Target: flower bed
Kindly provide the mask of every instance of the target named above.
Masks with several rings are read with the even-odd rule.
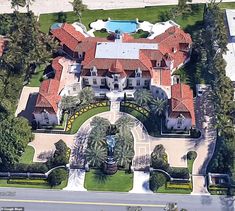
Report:
[[[75,133],[86,120],[95,115],[102,112],[109,111],[110,109],[110,103],[107,101],[103,102],[99,102],[85,106],[82,108],[69,118],[66,129],[66,132]]]

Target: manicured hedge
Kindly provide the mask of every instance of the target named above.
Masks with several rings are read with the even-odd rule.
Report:
[[[10,179],[6,182],[9,184],[15,184],[30,185],[46,185],[48,184],[47,180],[43,179],[33,179],[35,180],[29,179]]]
[[[166,187],[168,189],[181,189],[188,190],[188,189],[192,190],[192,183],[183,183],[171,182],[167,182]]]
[[[189,169],[187,168],[175,167],[171,167],[168,171],[168,173],[172,176],[170,177],[176,178],[189,179]]]
[[[46,164],[42,163],[38,163],[28,164],[19,163],[17,164],[11,168],[9,169],[3,169],[0,171],[11,172],[15,172],[28,173],[26,172],[35,173],[44,173],[48,171],[48,166],[47,168]]]

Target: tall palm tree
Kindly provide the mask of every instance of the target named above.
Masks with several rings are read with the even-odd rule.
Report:
[[[81,103],[87,105],[93,102],[95,97],[95,95],[93,89],[90,87],[87,87],[83,88],[79,94],[79,97],[81,101]]]
[[[82,0],[74,0],[72,3],[74,12],[78,15],[79,19],[79,22],[81,22],[82,14],[82,12],[88,7],[82,3]]]
[[[146,106],[151,102],[153,98],[151,92],[149,90],[145,89],[140,89],[136,90],[134,94],[134,98],[137,104],[141,106]]]
[[[125,116],[121,116],[115,123],[115,125],[119,128],[124,126],[125,127],[129,129],[133,127],[134,127],[135,121],[134,119],[126,115]]]
[[[166,100],[157,98],[157,99],[152,100],[151,105],[150,104],[151,111],[154,115],[161,116],[164,112],[166,108],[167,102],[166,104]]]
[[[88,163],[92,166],[95,166],[100,167],[102,164],[106,159],[107,155],[107,149],[101,146],[102,145],[94,144],[96,145],[91,145],[90,147],[86,149],[85,154],[86,159]]]
[[[90,124],[91,126],[95,128],[107,130],[108,127],[110,127],[110,123],[108,119],[96,116],[96,117],[93,118]]]
[[[132,147],[129,145],[124,143],[124,144],[121,142],[117,142],[117,144],[115,148],[115,154],[114,152],[115,158],[117,161],[118,165],[125,167],[129,167],[127,166],[131,163],[134,156],[134,151],[133,147]]]
[[[19,5],[21,7],[25,7],[26,3],[26,0],[11,0],[11,4],[12,8],[15,8],[13,9],[17,10],[19,9]]]

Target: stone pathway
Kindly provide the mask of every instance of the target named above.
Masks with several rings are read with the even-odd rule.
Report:
[[[67,185],[63,190],[72,191],[88,191],[84,188],[85,174],[85,170],[77,169],[70,169],[69,174],[68,184]]]

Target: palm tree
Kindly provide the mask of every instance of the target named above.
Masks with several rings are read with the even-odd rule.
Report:
[[[100,167],[105,160],[106,160],[107,154],[107,149],[100,145],[96,144],[92,145],[89,145],[91,146],[87,148],[85,152],[86,159],[87,161],[91,166],[95,166]]]
[[[164,112],[166,108],[166,100],[157,98],[157,99],[152,100],[151,105],[150,104],[151,111],[154,115],[161,116]]]
[[[32,2],[36,1],[34,0],[26,0],[27,13],[28,12],[29,14],[29,5],[32,5]]]
[[[93,118],[90,124],[91,126],[95,128],[107,130],[108,128],[109,126],[110,128],[110,123],[108,119],[96,116],[96,117]]]
[[[136,90],[134,94],[134,98],[137,104],[141,106],[146,106],[151,102],[153,98],[151,92],[149,90],[145,89],[140,89]]]
[[[12,8],[15,8],[13,9],[17,10],[19,9],[19,5],[21,7],[25,7],[26,3],[26,0],[11,0],[11,4]]]
[[[81,22],[82,14],[82,12],[88,7],[82,3],[82,0],[74,0],[72,3],[74,12],[78,15],[79,19],[79,22]]]
[[[115,149],[115,158],[117,161],[118,165],[125,167],[129,167],[127,166],[131,163],[134,156],[134,149],[129,145],[124,143],[124,144],[121,142],[117,142]]]
[[[87,105],[93,102],[95,97],[95,95],[93,89],[90,87],[86,87],[84,88],[83,88],[79,94],[79,97],[81,101],[81,104],[83,104]]]
[[[68,112],[70,115],[76,108],[80,103],[80,101],[78,97],[76,96],[63,96],[60,102],[60,108],[63,110],[69,111]]]

